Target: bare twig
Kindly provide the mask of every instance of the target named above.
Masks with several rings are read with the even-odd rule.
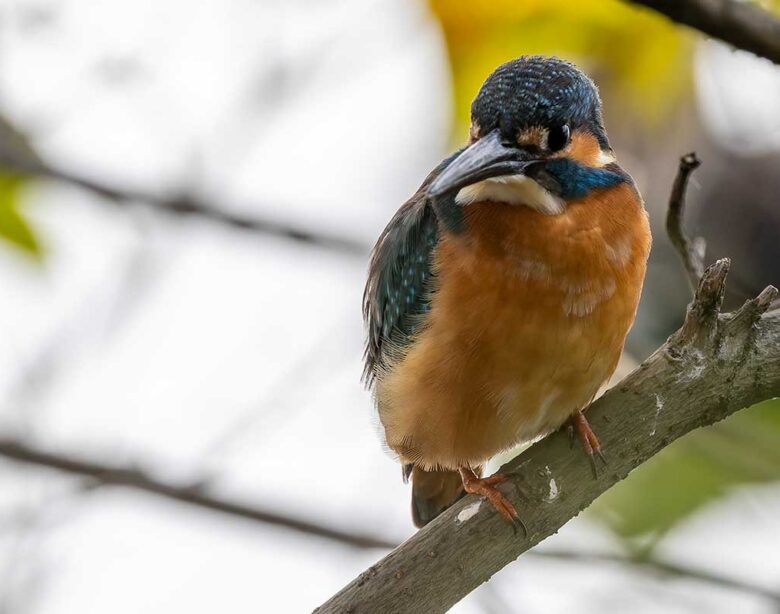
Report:
[[[355,547],[364,548],[391,549],[396,545],[393,541],[355,531],[346,531],[321,525],[302,519],[298,519],[243,503],[205,494],[203,485],[187,486],[175,485],[158,480],[131,466],[114,466],[99,462],[81,459],[66,455],[53,453],[24,444],[12,438],[0,438],[0,456],[23,463],[45,467],[94,480],[101,485],[113,485],[131,488],[231,516],[273,525]]]
[[[86,478],[90,490],[96,486],[106,485],[128,487],[150,493],[201,509],[230,515],[254,522],[279,526],[309,535],[328,539],[353,547],[392,550],[398,543],[377,536],[353,534],[308,522],[303,522],[245,504],[238,504],[203,494],[199,488],[189,488],[160,483],[139,470],[106,465],[96,461],[77,460],[69,456],[33,448],[12,439],[0,439],[0,456],[27,464],[53,469],[69,474]],[[527,554],[535,557],[577,563],[601,562],[634,566],[648,572],[703,582],[761,596],[780,603],[780,594],[759,586],[745,583],[735,579],[651,558],[628,557],[616,554],[578,551],[546,550],[533,550]],[[14,524],[21,519],[14,515],[2,520]]]
[[[735,0],[626,0],[632,3],[645,6],[658,12],[679,23],[693,28],[736,47],[769,59],[775,63],[780,65],[780,21],[754,3]]]
[[[202,494],[199,488],[179,487],[159,482],[136,469],[122,468],[93,461],[77,460],[69,456],[50,452],[31,447],[9,438],[0,439],[0,456],[27,464],[45,467],[89,479],[90,487],[106,485],[129,487],[210,511],[232,515],[249,521],[281,526],[298,532],[339,542],[349,546],[361,548],[394,549],[398,543],[377,536],[359,535],[289,518],[248,505],[230,502]],[[651,558],[639,558],[607,553],[553,550],[534,550],[528,553],[534,557],[576,563],[599,562],[634,566],[648,572],[703,582],[761,596],[780,604],[780,594],[759,586],[745,583],[735,579]],[[15,515],[6,520],[15,523]]]
[[[691,173],[702,164],[694,152],[681,156],[678,172],[672,187],[666,221],[666,228],[669,238],[682,260],[687,275],[691,290],[695,292],[704,270],[704,256],[706,244],[703,238],[697,237],[693,241],[689,240],[683,229],[683,220],[686,196],[686,189]]]
[[[134,190],[119,188],[108,183],[58,168],[39,160],[32,159],[0,140],[0,166],[21,173],[63,182],[91,192],[118,206],[144,204],[156,210],[179,216],[195,217],[236,229],[274,236],[320,247],[354,256],[365,256],[369,251],[369,246],[353,238],[306,229],[292,224],[229,212],[215,204],[191,195],[166,196]]]
[[[617,554],[555,550],[534,550],[529,553],[536,557],[581,564],[598,563],[616,564],[622,567],[633,566],[640,570],[664,577],[670,577],[701,582],[722,588],[730,589],[749,594],[760,596],[780,605],[780,593],[755,584],[744,582],[731,577],[699,569],[693,568],[654,558],[630,557]]]

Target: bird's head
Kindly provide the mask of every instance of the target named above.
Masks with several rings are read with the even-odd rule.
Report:
[[[571,201],[584,198],[593,190],[608,187],[628,179],[616,164],[602,121],[600,100],[595,84],[574,65],[556,58],[537,56],[522,56],[500,66],[487,78],[472,105],[471,114],[472,121],[469,144],[429,186],[428,193],[433,200],[452,199],[459,205],[488,201],[527,206],[549,215],[561,214]]]

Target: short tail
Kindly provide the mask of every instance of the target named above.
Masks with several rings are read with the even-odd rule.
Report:
[[[416,466],[411,470],[412,492],[412,515],[415,526],[421,528],[449,507],[464,495],[461,477],[458,471],[444,470],[438,471],[426,471]],[[404,471],[407,476],[408,471]]]

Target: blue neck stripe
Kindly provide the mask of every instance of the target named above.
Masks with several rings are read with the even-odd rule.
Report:
[[[559,195],[565,199],[576,199],[585,197],[594,190],[613,186],[626,181],[626,175],[603,168],[594,168],[588,167],[568,158],[554,158],[547,161],[544,165],[544,170],[554,178],[559,187]]]

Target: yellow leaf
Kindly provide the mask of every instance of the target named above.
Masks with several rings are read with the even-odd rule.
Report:
[[[690,89],[690,58],[693,37],[687,30],[648,10],[638,9],[616,0],[496,0],[489,2],[464,2],[460,0],[429,0],[430,6],[442,25],[452,66],[458,131],[461,135],[469,118],[470,103],[487,75],[500,63],[523,54],[555,55],[575,62],[593,77],[599,85],[606,104],[624,113],[624,118],[651,128],[673,111]]]
[[[19,211],[18,205],[24,180],[21,176],[0,171],[0,237],[30,254],[37,256],[41,256],[41,248],[30,226]]]

